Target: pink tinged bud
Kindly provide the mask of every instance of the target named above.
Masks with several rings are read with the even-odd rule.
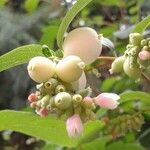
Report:
[[[144,61],[145,60],[146,60],[150,59],[150,52],[149,52],[145,50],[141,50],[143,51],[139,52],[138,56],[140,59]]]
[[[31,102],[31,103],[36,101],[37,99],[37,97],[35,93],[31,93],[28,97],[28,101]]]
[[[92,98],[87,96],[88,97],[86,97],[83,99],[83,103],[87,106],[89,106],[93,103],[93,99]]]
[[[66,127],[69,137],[72,138],[78,137],[83,131],[83,124],[79,115],[76,114],[67,119],[66,123]]]
[[[113,109],[117,108],[117,107],[119,104],[118,100],[121,98],[116,94],[114,93],[101,93],[103,94],[99,94],[95,99],[95,103],[100,106],[100,107],[109,109]]]
[[[46,108],[42,108],[36,113],[42,117],[44,117],[48,116],[49,113],[47,109]]]

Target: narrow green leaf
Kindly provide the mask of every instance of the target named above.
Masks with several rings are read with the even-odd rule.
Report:
[[[64,34],[66,31],[69,25],[76,15],[88,4],[93,0],[78,0],[67,13],[63,20],[62,21],[58,30],[57,39],[57,43],[60,49],[61,47],[62,49],[62,45]]]
[[[50,25],[46,26],[43,30],[43,34],[40,41],[40,44],[45,44],[48,45],[52,50],[54,47],[55,41],[57,36],[58,26],[56,25]]]
[[[11,130],[27,134],[28,135],[34,136],[43,140],[48,141],[54,144],[59,145],[71,147],[75,147],[80,139],[70,139],[67,134],[65,124],[65,122],[61,120],[51,116],[50,117],[42,118],[37,115],[33,113],[27,112],[20,112],[14,111],[7,110],[3,111],[0,111],[0,131],[5,130]],[[96,129],[100,127],[102,123],[99,121],[91,121],[87,123],[84,125],[85,129],[83,135],[82,134],[81,139],[85,136],[89,135],[91,133]]]
[[[43,54],[41,49],[42,47],[41,45],[33,44],[29,45],[27,45],[25,46],[19,47],[13,50],[8,53],[4,54],[5,55],[0,56],[0,72],[2,71],[18,65],[23,64],[29,61],[32,57],[37,56],[42,56]]]
[[[108,150],[122,150],[120,149],[125,150],[127,150],[125,149],[130,150],[144,150],[144,148],[137,143],[124,143],[121,141],[117,141],[119,142],[115,142],[110,145],[105,149]]]
[[[148,105],[150,105],[150,94],[146,93],[147,92],[135,91],[130,91],[128,92],[127,92],[120,94],[121,99],[120,102],[121,104],[127,102],[132,101],[139,100]]]
[[[135,33],[133,32],[141,33],[145,31],[146,29],[150,24],[150,15],[145,18],[140,22],[136,25],[132,32]]]
[[[37,7],[40,1],[38,0],[26,0],[24,4],[24,8],[30,13],[34,11]]]
[[[106,78],[101,85],[100,89],[102,90],[100,91],[107,91],[107,92],[111,90],[111,89],[118,80],[119,80],[118,77],[108,77],[110,78]]]
[[[4,6],[8,1],[9,0],[0,0],[0,8]]]

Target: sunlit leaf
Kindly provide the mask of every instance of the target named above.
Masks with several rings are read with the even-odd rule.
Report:
[[[80,149],[85,150],[105,150],[105,147],[108,141],[109,142],[111,138],[112,137],[107,136],[109,137],[105,137],[99,138],[88,143],[84,144],[83,144],[76,149],[78,150],[82,150]]]
[[[139,100],[144,103],[150,105],[150,94],[146,93],[147,92],[135,91],[131,91],[127,92],[120,94],[121,99],[120,102],[123,103],[131,101]]]
[[[42,47],[41,45],[33,44],[29,45],[27,45],[25,46],[19,47],[13,50],[8,53],[4,54],[5,55],[0,56],[0,72],[2,71],[18,65],[26,63],[33,57],[38,56],[42,56],[43,54],[41,49]]]
[[[42,37],[40,41],[40,44],[45,44],[48,45],[52,50],[54,47],[54,45],[56,37],[57,36],[58,26],[54,25],[56,26],[52,25],[48,25],[50,26],[46,26],[43,30],[43,34]]]
[[[85,129],[83,135],[78,139],[70,139],[67,134],[65,124],[65,122],[61,120],[51,116],[50,117],[42,118],[33,113],[29,112],[23,112],[6,110],[4,111],[0,111],[0,122],[1,120],[0,127],[0,131],[9,129],[15,131],[16,131],[27,134],[28,135],[34,136],[43,140],[48,141],[54,144],[65,146],[72,147],[76,146],[78,142],[79,141],[83,138],[89,135],[89,134],[103,126],[103,124],[99,121],[91,121],[85,124]]]
[[[146,28],[150,25],[150,15],[145,18],[140,22],[136,25],[132,32],[136,32],[140,33],[144,32]]]
[[[0,0],[0,8],[4,6],[8,1],[9,0]]]
[[[120,141],[119,142],[115,142],[110,145],[105,149],[108,150],[127,150],[125,149],[130,150],[144,150],[144,148],[136,143],[124,143]]]
[[[34,11],[37,7],[40,1],[41,0],[26,0],[24,4],[24,7],[29,13]]]

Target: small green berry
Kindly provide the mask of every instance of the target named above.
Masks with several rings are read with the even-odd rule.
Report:
[[[145,46],[141,49],[144,50],[149,51],[150,48],[147,46]]]
[[[125,56],[121,56],[117,58],[116,58],[111,65],[110,73],[118,73],[123,71],[123,64],[125,60]]]
[[[72,98],[73,102],[74,103],[78,104],[82,102],[83,99],[81,95],[77,94],[75,94],[75,96],[74,94]]]
[[[129,40],[130,44],[132,44],[136,46],[139,46],[141,42],[141,41],[143,38],[143,36],[139,33],[131,33],[129,36]]]
[[[61,92],[57,94],[54,99],[55,105],[56,107],[62,110],[66,109],[71,106],[71,103],[72,99],[70,94],[66,92]]]
[[[53,78],[49,79],[46,83],[45,81],[44,86],[46,89],[53,90],[55,87],[56,89],[57,84],[58,86],[58,81],[56,79]]]
[[[140,44],[142,48],[143,47],[147,45],[147,40],[145,39],[143,39]]]
[[[135,65],[132,69],[130,66],[130,61],[129,56],[125,61],[123,67],[125,73],[130,77],[134,79],[136,79],[140,78],[141,74],[140,68],[136,67],[138,66],[135,67]]]
[[[63,85],[58,85],[55,90],[55,94],[57,94],[61,92],[65,92],[66,91],[66,87]]]

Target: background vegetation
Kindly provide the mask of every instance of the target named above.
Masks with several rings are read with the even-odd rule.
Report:
[[[25,111],[19,113],[15,111],[0,111],[0,149],[9,150],[29,150],[38,149],[47,150],[70,149],[74,149],[93,150],[98,149],[103,150],[117,150],[124,149],[139,150],[150,149],[150,113],[142,113],[145,119],[145,123],[142,127],[140,132],[136,132],[132,131],[114,140],[113,140],[108,136],[99,137],[95,133],[103,128],[103,122],[89,122],[86,126],[86,132],[83,139],[79,139],[73,140],[68,138],[65,130],[65,126],[63,121],[56,120],[55,118],[42,119],[33,114],[28,106],[27,97],[30,92],[35,90],[34,88],[34,84],[28,77],[25,64],[0,72],[0,109],[3,110],[7,109]],[[46,44],[52,49],[56,50],[58,49],[56,37],[58,32],[59,26],[68,10],[74,5],[75,0],[0,0],[0,55],[2,55],[17,47],[28,44]],[[69,31],[80,26],[88,26],[97,30],[97,32],[112,40],[115,46],[115,50],[111,50],[107,47],[103,47],[102,55],[107,56],[122,55],[125,50],[128,43],[128,36],[138,22],[142,20],[150,14],[150,1],[145,0],[102,0],[92,0],[94,1],[86,0],[90,2],[83,10],[78,13],[69,26],[68,31]],[[94,94],[97,94],[101,92],[114,92],[121,95],[122,105],[126,113],[134,113],[138,112],[139,98],[145,108],[150,108],[150,85],[146,79],[141,83],[129,78],[124,73],[113,76],[109,74],[110,62],[108,62],[108,65],[98,69],[102,76],[98,79],[92,74],[87,74],[88,79],[88,83],[94,90]],[[121,116],[121,110],[117,110],[112,114],[101,109],[97,114],[97,118],[101,118],[108,114],[111,118],[119,112]],[[149,37],[150,33],[149,28],[143,33],[145,37]],[[22,57],[21,56],[18,51],[18,57]],[[87,1],[83,1],[82,6]],[[57,42],[61,44],[61,39]],[[6,70],[1,67],[1,71]],[[8,58],[5,62],[9,62]],[[63,30],[58,35],[62,34]],[[0,64],[2,67],[2,61]],[[27,114],[23,112],[29,112]]]

